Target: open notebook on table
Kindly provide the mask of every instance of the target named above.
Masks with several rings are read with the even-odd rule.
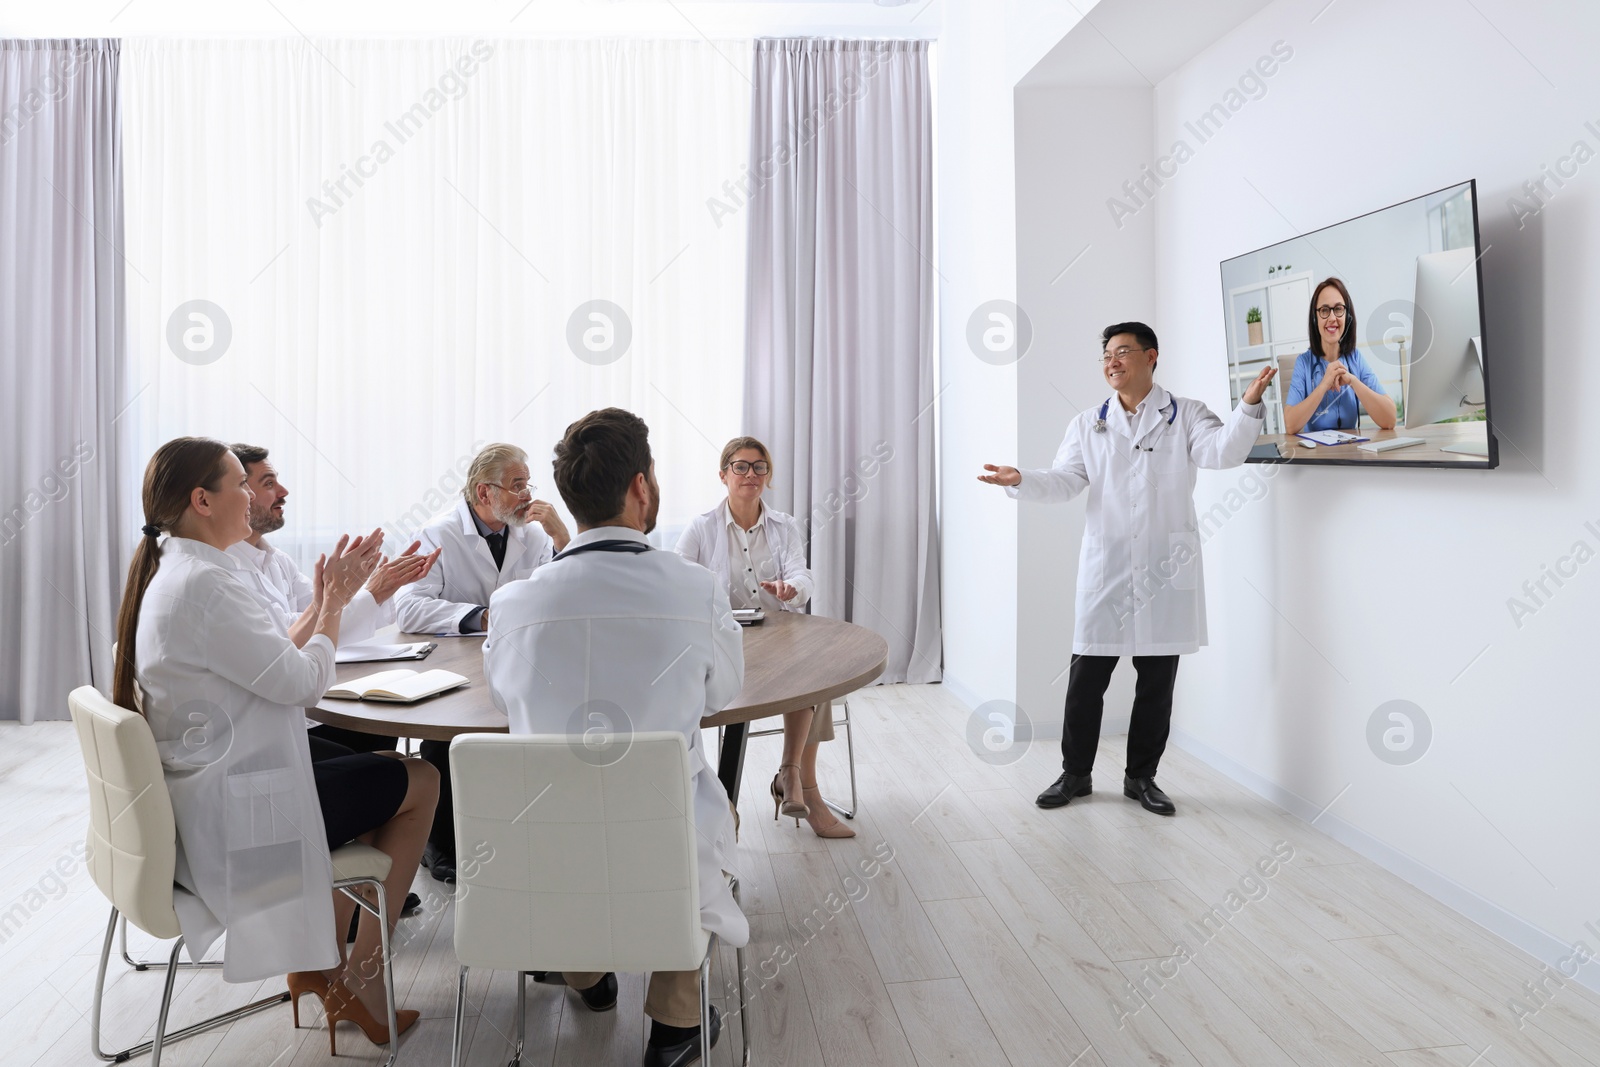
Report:
[[[466,676],[440,669],[419,672],[407,669],[380,672],[336,685],[328,690],[326,696],[331,698],[406,703],[414,702],[458,687],[468,682]]]

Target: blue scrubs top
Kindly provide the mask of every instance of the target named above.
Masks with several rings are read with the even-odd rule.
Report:
[[[1320,408],[1307,423],[1302,432],[1334,429],[1354,430],[1359,422],[1360,402],[1353,388],[1347,386],[1324,396]],[[1326,372],[1327,362],[1311,348],[1297,358],[1287,396],[1287,405],[1301,403],[1318,385]],[[1341,360],[1350,373],[1375,392],[1388,395],[1357,348]]]

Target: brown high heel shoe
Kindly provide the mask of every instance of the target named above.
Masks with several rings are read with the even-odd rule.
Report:
[[[782,764],[779,771],[772,781],[770,790],[775,806],[775,822],[782,815],[795,818],[797,829],[800,817],[809,817],[809,808],[802,802],[789,798],[782,785],[783,769],[793,767],[798,771],[800,767],[796,764]]]
[[[307,993],[314,993],[325,1006],[330,984],[325,972],[317,971],[310,972],[290,972],[286,976],[292,1006],[294,1027],[299,1029],[298,1006],[300,997]]]
[[[376,1045],[387,1045],[390,1039],[386,1022],[375,1019],[367,1007],[341,980],[328,983],[329,989],[323,998],[330,1041],[330,1055],[337,1055],[335,1040],[336,1023],[349,1020],[360,1028],[369,1041]],[[403,1034],[417,1022],[421,1012],[412,1009],[396,1010],[396,1022],[399,1033]]]
[[[831,811],[823,798],[817,785],[802,786],[802,795],[806,798],[809,812],[807,820],[816,836],[826,839],[844,839],[856,837],[855,831],[843,822],[833,817]],[[830,823],[819,826],[818,814],[833,819]]]

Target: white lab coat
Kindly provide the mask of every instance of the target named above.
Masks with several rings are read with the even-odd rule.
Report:
[[[1021,501],[1063,502],[1089,490],[1076,593],[1074,654],[1121,656],[1188,654],[1207,643],[1203,576],[1197,518],[1193,501],[1197,468],[1224,469],[1242,464],[1263,426],[1262,406],[1240,404],[1225,422],[1199,401],[1175,397],[1156,383],[1132,425],[1114,393],[1109,399],[1105,433],[1094,430],[1102,405],[1083,410],[1070,424],[1050,470],[1023,470],[1021,483],[1007,492]],[[1177,404],[1176,419],[1168,424],[1172,402]]]
[[[718,579],[672,552],[655,550],[640,553],[589,552],[538,570],[529,579],[498,590],[490,601],[491,632],[484,649],[486,679],[495,705],[506,713],[512,734],[580,734],[573,721],[589,701],[606,701],[626,710],[632,723],[614,725],[617,730],[682,732],[687,742],[691,772],[695,777],[694,817],[698,833],[698,870],[703,928],[737,947],[749,941],[749,924],[730,893],[722,871],[735,872],[735,824],[727,792],[702,753],[700,718],[724,708],[743,685],[743,638]],[[625,527],[600,527],[575,536],[567,550],[598,540],[623,539],[646,542],[645,535]]]
[[[762,505],[761,524],[764,536],[776,573],[756,575],[760,581],[784,580],[797,588],[798,592],[789,602],[781,601],[764,590],[760,590],[761,605],[770,610],[800,611],[810,599],[814,585],[812,573],[806,564],[804,542],[798,524],[792,516]],[[731,513],[725,501],[715,508],[691,520],[680,537],[676,550],[680,555],[707,568],[721,579],[724,591],[731,596],[730,533],[727,526]]]
[[[234,558],[199,541],[169,536],[162,541],[160,565],[142,600],[137,633],[136,676],[163,765],[177,826],[176,909],[191,957],[198,959],[225,930],[224,978],[231,982],[253,981],[293,971],[331,968],[340,961],[333,926],[331,863],[304,730],[302,707],[315,703],[334,681],[334,648],[326,636],[314,635],[297,650],[246,585]]]
[[[401,588],[394,596],[398,628],[405,633],[456,633],[463,618],[475,608],[487,606],[496,589],[526,577],[553,557],[553,542],[539,525],[511,526],[502,567],[497,570],[489,546],[477,530],[469,505],[460,499],[453,509],[431,520],[418,535],[423,555],[440,547],[444,549],[428,576]]]

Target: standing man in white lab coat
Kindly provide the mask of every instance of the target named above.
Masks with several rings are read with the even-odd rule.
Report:
[[[593,412],[569,426],[555,453],[555,481],[580,530],[564,553],[526,580],[499,590],[491,599],[494,628],[485,648],[485,674],[495,705],[506,713],[511,733],[572,734],[596,705],[607,708],[618,731],[680,731],[686,739],[694,785],[702,927],[735,947],[748,943],[749,925],[733,898],[724,872],[733,869],[736,824],[727,793],[702,753],[700,719],[723,708],[743,685],[743,641],[720,577],[672,552],[651,549],[646,536],[655,526],[659,498],[644,421],[626,410],[610,408]],[[676,1067],[699,1059],[698,971],[653,973],[644,1008],[653,1021],[644,1067]],[[564,978],[592,1007],[616,999],[614,975],[568,973]],[[720,1030],[720,1015],[713,1009],[711,1042]]]
[[[405,633],[480,634],[488,632],[491,595],[498,589],[529,576],[569,543],[569,535],[561,517],[549,503],[534,498],[526,453],[514,444],[494,443],[481,450],[471,464],[462,490],[463,499],[451,510],[431,520],[419,534],[423,552],[437,554],[437,561],[426,576],[400,590],[395,597],[398,628]],[[454,883],[456,862],[448,742],[424,740],[418,753],[440,771],[440,794],[424,862],[436,880]]]
[[[1024,470],[987,464],[980,481],[1006,487],[1011,498],[1061,503],[1089,491],[1075,602],[1076,621],[1063,728],[1063,773],[1035,802],[1050,809],[1091,792],[1091,772],[1100,732],[1104,694],[1119,656],[1131,655],[1138,676],[1129,734],[1123,793],[1156,814],[1172,815],[1176,807],[1154,780],[1167,741],[1178,658],[1206,644],[1205,607],[1198,526],[1193,497],[1197,468],[1224,469],[1242,464],[1263,426],[1262,395],[1277,371],[1269,364],[1251,383],[1226,422],[1199,401],[1175,396],[1152,380],[1159,355],[1156,334],[1144,323],[1125,321],[1105,328],[1100,364],[1112,394],[1101,403],[1080,413],[1069,425],[1050,469]]]

